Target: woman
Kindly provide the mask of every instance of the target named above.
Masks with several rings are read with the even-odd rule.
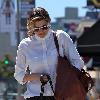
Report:
[[[34,98],[39,98],[41,89],[41,77],[44,82],[47,82],[47,84],[45,84],[44,91],[44,96],[50,96],[53,100],[53,96],[54,94],[48,81],[48,79],[47,75],[49,75],[52,81],[53,87],[54,90],[55,88],[56,71],[57,59],[58,55],[57,50],[55,45],[53,32],[50,27],[50,21],[51,21],[50,17],[48,13],[44,8],[38,7],[32,10],[27,20],[27,27],[28,33],[27,31],[28,37],[28,38],[23,39],[20,43],[18,47],[17,55],[16,60],[15,71],[14,76],[16,79],[20,84],[27,84],[27,90],[24,94],[24,98],[25,98],[28,100],[37,100]],[[66,55],[69,60],[70,60],[71,64],[79,69],[83,68],[84,64],[83,61],[77,51],[71,39],[67,33],[61,30],[58,30],[56,35],[59,43],[59,52],[61,56],[62,56]],[[27,74],[26,71],[27,67],[29,68],[30,72],[30,74]],[[46,98],[42,99],[45,100],[45,99]]]

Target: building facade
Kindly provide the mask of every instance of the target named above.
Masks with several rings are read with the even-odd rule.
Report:
[[[17,41],[16,34],[16,18],[15,5],[13,0],[3,0],[1,1],[0,10],[0,58],[1,58],[6,54],[8,54],[15,57],[16,53],[15,54]]]

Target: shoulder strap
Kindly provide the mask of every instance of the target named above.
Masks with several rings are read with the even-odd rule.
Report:
[[[59,45],[58,40],[56,34],[58,33],[54,32],[53,31],[54,40],[57,50],[59,57],[61,57],[59,53]],[[64,57],[62,58],[66,59],[68,58],[64,55]]]
[[[59,55],[59,46],[56,34],[56,32],[53,32],[54,39],[55,45],[57,49]]]

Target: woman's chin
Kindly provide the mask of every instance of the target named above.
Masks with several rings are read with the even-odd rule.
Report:
[[[38,34],[38,37],[43,38],[47,35],[45,34]]]
[[[38,37],[43,38],[46,36],[44,35],[38,35]]]

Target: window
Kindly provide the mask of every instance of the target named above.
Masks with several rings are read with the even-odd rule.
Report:
[[[6,19],[6,24],[11,24],[11,14],[10,13],[5,15]]]

